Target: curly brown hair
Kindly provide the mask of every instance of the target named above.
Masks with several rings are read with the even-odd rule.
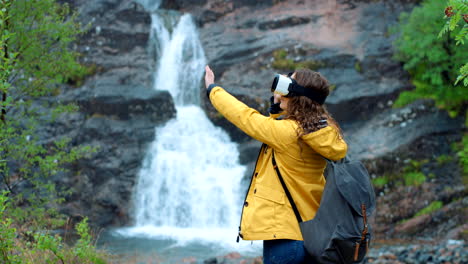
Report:
[[[340,134],[342,134],[341,128],[328,112],[324,106],[304,96],[292,96],[288,103],[286,119],[289,119],[297,121],[299,125],[297,133],[299,138],[302,136],[318,130],[322,128],[320,120],[326,120],[328,124],[337,128]],[[326,97],[329,95],[329,83],[327,79],[319,73],[308,69],[300,69],[293,72],[295,73],[294,80],[300,85],[307,89],[313,89],[318,95]]]

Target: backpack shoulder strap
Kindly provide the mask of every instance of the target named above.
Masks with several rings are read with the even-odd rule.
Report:
[[[303,222],[303,221],[295,203],[282,177],[276,162],[274,155],[274,150],[272,147],[272,160],[273,166],[277,174],[281,184],[289,201],[291,205],[298,222],[300,223]]]

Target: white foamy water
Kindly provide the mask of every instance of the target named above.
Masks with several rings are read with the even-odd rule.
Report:
[[[117,229],[116,234],[120,236],[146,238],[175,241],[175,245],[184,245],[194,242],[198,244],[215,244],[229,250],[234,250],[243,252],[258,251],[258,247],[252,247],[250,242],[235,243],[239,224],[243,195],[240,191],[241,180],[245,172],[245,167],[239,164],[237,147],[223,130],[213,125],[200,107],[200,85],[206,63],[203,50],[199,40],[196,28],[189,14],[182,15],[178,21],[153,14],[151,38],[155,49],[160,55],[154,77],[154,88],[161,90],[169,90],[176,105],[177,117],[161,127],[156,128],[155,140],[148,150],[138,177],[134,198],[135,223],[133,227]],[[173,27],[172,34],[165,28],[168,20]]]
[[[136,2],[138,2],[144,6],[147,11],[153,12],[157,10],[161,4],[161,1],[163,0],[139,0]]]
[[[198,106],[189,105],[177,107],[177,118],[168,122],[164,127],[157,129],[156,140],[152,145],[144,162],[137,187],[136,210],[136,226],[146,226],[151,225],[184,228],[199,228],[203,229],[226,227],[236,227],[239,223],[238,217],[240,180],[244,172],[244,167],[237,164],[238,151],[225,132],[213,125]]]

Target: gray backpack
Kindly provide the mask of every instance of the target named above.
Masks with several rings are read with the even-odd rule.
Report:
[[[371,238],[371,229],[367,220],[375,209],[375,194],[367,170],[360,161],[352,161],[346,158],[336,162],[327,160],[328,165],[325,172],[326,182],[319,209],[313,219],[308,221],[303,221],[277,166],[273,153],[272,162],[298,221],[304,240],[304,246],[316,263],[341,263],[345,264],[352,263],[362,263],[367,252]]]

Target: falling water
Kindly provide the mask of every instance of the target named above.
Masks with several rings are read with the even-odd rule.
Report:
[[[135,226],[121,232],[127,235],[143,235],[157,238],[189,241],[194,239],[211,240],[225,240],[234,241],[240,216],[240,183],[246,169],[238,163],[238,149],[225,132],[211,123],[200,106],[200,85],[204,70],[205,59],[202,47],[198,37],[196,28],[189,13],[182,15],[179,20],[164,19],[156,14],[152,14],[152,38],[159,60],[154,77],[154,88],[160,90],[168,90],[174,99],[178,116],[161,127],[157,127],[154,141],[149,148],[140,171],[135,196]],[[166,28],[166,23],[173,27],[172,34]]]

